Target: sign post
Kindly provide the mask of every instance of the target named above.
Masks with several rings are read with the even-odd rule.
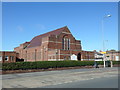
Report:
[[[105,69],[105,67],[106,55],[105,56],[106,52],[101,52],[102,55],[103,53],[103,55],[104,67]]]
[[[111,69],[113,67],[113,63],[111,59]]]

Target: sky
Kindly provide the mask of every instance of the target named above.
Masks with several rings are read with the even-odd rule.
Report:
[[[67,26],[73,35],[77,40],[81,40],[83,50],[91,51],[96,50],[98,51],[103,49],[103,38],[102,38],[104,35],[105,50],[109,50],[113,49],[118,50],[118,3],[116,2],[3,2],[2,5],[2,50],[5,51],[10,51],[14,50],[14,48],[27,41],[29,41],[34,37],[41,34],[57,29],[62,27]],[[104,17],[108,15],[110,13],[111,17],[105,18]],[[102,28],[102,19],[103,21],[103,29]],[[102,29],[103,31],[103,33],[102,34]]]

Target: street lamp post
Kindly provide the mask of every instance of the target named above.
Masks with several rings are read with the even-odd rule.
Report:
[[[104,37],[104,19],[112,16],[110,15],[106,15],[108,16],[103,17],[102,22],[102,34],[103,46],[103,52],[105,52],[105,48]],[[105,56],[106,58],[105,53],[103,57],[104,65],[104,69],[105,67]]]

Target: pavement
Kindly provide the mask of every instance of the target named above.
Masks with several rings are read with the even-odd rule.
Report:
[[[53,71],[37,72],[28,73],[14,74],[10,74],[2,75],[2,88],[37,88],[53,85],[63,84],[67,83],[78,82],[82,82],[86,80],[91,80],[99,78],[99,79],[102,78],[108,78],[117,77],[118,75],[118,68],[116,67],[110,68],[110,67],[108,68],[99,68],[95,69],[97,68],[83,69],[75,69],[63,70]]]

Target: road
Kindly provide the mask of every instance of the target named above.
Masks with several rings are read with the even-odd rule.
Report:
[[[92,69],[94,68],[90,69],[74,69],[66,70],[50,71],[38,72],[26,73],[16,74],[12,74],[2,75],[2,87],[5,88],[37,88],[51,86],[51,85],[57,87],[55,86],[64,87],[59,84],[65,84],[64,86],[68,87],[70,86],[77,87],[81,86],[78,84],[84,84],[85,82],[96,83],[96,82],[100,83],[100,82],[97,82],[101,80],[101,84],[102,86],[99,88],[105,87],[102,84],[105,84],[103,83],[102,82],[108,83],[106,82],[105,82],[106,81],[108,81],[109,83],[112,79],[112,83],[113,81],[115,85],[111,86],[112,87],[116,87],[116,88],[118,87],[117,83],[118,83],[117,79],[118,73],[118,68],[116,67],[112,67],[114,68],[106,68]],[[83,85],[83,87],[87,87],[85,86]],[[104,81],[103,82],[103,80],[106,80]],[[73,86],[76,85],[78,86]],[[92,86],[91,84],[90,86]],[[71,83],[73,84],[70,84]]]
[[[118,88],[118,77],[111,77],[113,78],[109,77],[103,77],[101,78],[95,78],[88,80],[80,81],[69,83],[60,84],[56,85],[53,85],[41,87],[39,88]]]

